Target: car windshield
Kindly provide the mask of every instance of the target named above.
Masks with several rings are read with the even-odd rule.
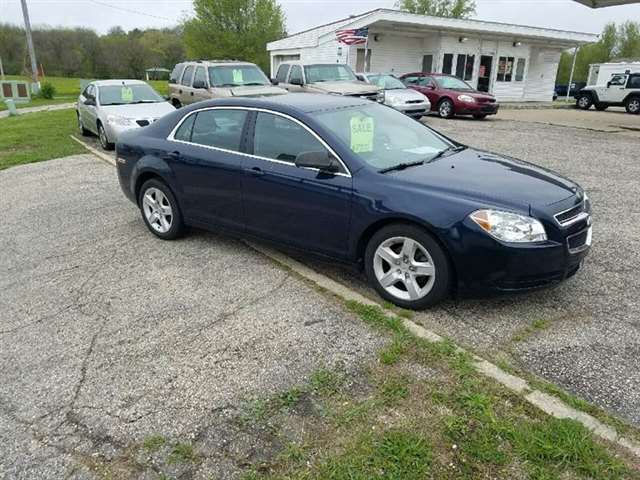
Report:
[[[430,160],[440,153],[452,147],[452,144],[422,124],[397,111],[382,105],[373,104],[337,110],[318,112],[313,115],[320,123],[334,134],[353,152],[374,168],[381,170],[392,168],[400,164]]]
[[[353,81],[357,79],[350,67],[344,65],[334,64],[316,64],[304,66],[304,70],[307,83],[323,82],[330,81]]]
[[[215,87],[258,86],[265,85],[270,85],[270,81],[262,71],[256,65],[230,65],[224,66],[209,67],[208,71],[211,85]]]
[[[399,80],[391,75],[369,75],[368,78],[371,83],[385,90],[404,89],[408,88]]]
[[[459,90],[475,90],[469,84],[455,77],[441,76],[443,77],[435,77],[435,79],[440,88],[444,89]]]
[[[120,85],[99,86],[99,98],[101,106],[147,103],[152,103],[165,102],[166,100],[147,84],[128,84],[124,83]]]

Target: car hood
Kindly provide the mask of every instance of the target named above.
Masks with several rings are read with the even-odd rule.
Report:
[[[444,157],[423,165],[392,173],[396,178],[405,180],[414,187],[419,188],[427,186],[431,189],[442,190],[448,193],[466,196],[485,201],[489,204],[518,206],[522,208],[535,209],[556,203],[575,195],[579,187],[573,182],[549,170],[515,159],[472,149],[467,149],[459,153]]]
[[[408,88],[403,89],[391,89],[385,90],[385,101],[391,103],[402,103],[413,100],[428,101],[427,97],[419,92]]]
[[[102,106],[99,108],[109,115],[114,115],[134,119],[156,119],[161,117],[168,113],[175,111],[175,107],[168,102],[159,102],[155,103],[151,103],[122,105]]]
[[[269,85],[255,85],[253,86],[247,86],[235,87],[230,89],[232,96],[249,97],[267,96],[276,95],[286,94],[288,92],[281,88],[275,86]]]
[[[309,87],[323,93],[331,93],[343,95],[356,95],[374,93],[378,92],[380,90],[377,86],[358,81],[334,81],[332,82],[328,81],[326,82],[316,82],[307,85]]]

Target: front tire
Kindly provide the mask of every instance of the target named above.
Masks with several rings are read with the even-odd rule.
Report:
[[[383,298],[403,308],[418,310],[437,304],[447,296],[450,290],[451,268],[445,253],[440,245],[428,232],[417,226],[406,224],[393,224],[383,228],[373,235],[367,246],[365,253],[365,271],[370,283]]]
[[[634,114],[640,114],[640,97],[636,96],[627,99],[625,103],[625,108],[627,112],[627,113]]]
[[[589,94],[581,94],[577,99],[576,103],[577,107],[584,110],[588,110],[593,104],[593,100],[591,95]]]
[[[138,204],[144,221],[148,229],[155,235],[164,240],[172,240],[178,238],[183,235],[185,229],[181,212],[177,201],[171,189],[162,181],[158,179],[150,179],[143,184],[139,192]]]
[[[448,119],[453,117],[455,112],[454,110],[454,106],[453,102],[449,99],[443,99],[438,105],[438,113],[440,117]]]
[[[98,133],[99,141],[101,145],[104,150],[113,150],[114,148],[114,144],[108,141],[108,136],[107,138],[106,132],[102,124],[100,122],[98,125]]]

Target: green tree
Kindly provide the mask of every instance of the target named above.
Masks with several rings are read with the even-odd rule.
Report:
[[[188,56],[192,58],[207,59],[240,59],[256,63],[267,72],[269,67],[269,57],[266,47],[267,43],[286,36],[284,13],[276,0],[194,0],[195,17],[184,22],[184,40]]]
[[[629,21],[627,21],[618,28],[618,42],[616,56],[620,58],[627,58],[640,59],[640,23]]]
[[[398,9],[412,13],[441,17],[460,18],[467,18],[475,14],[476,5],[474,0],[399,0],[395,3]]]

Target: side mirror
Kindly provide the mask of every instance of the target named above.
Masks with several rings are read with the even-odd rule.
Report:
[[[95,99],[89,98],[88,98],[84,101],[84,105],[89,106],[96,106],[96,102]]]
[[[321,171],[334,173],[339,171],[339,165],[336,159],[330,155],[328,151],[310,151],[301,153],[296,157],[295,166],[303,168],[313,168]]]
[[[299,86],[303,86],[303,84],[302,79],[296,78],[289,80],[289,82],[290,84]]]
[[[272,85],[276,86],[280,83],[279,82],[277,79],[273,78],[270,79]]]
[[[200,81],[194,81],[192,86],[196,89],[206,89],[207,87],[206,82]]]

